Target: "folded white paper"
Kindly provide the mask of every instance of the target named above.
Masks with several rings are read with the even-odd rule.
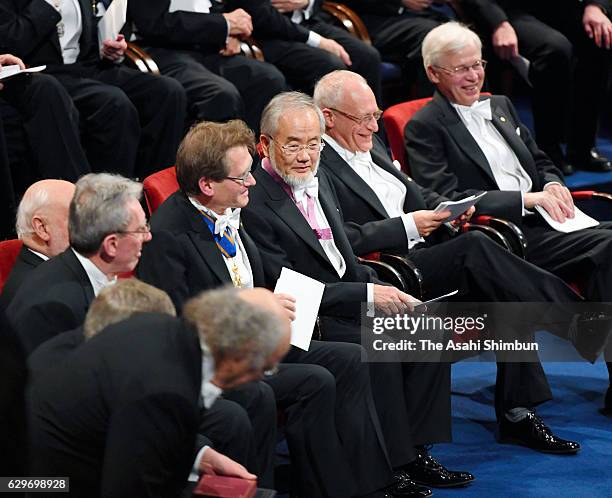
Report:
[[[287,294],[293,296],[296,300],[296,317],[291,326],[291,344],[303,350],[308,351],[313,331],[316,321],[325,287],[323,283],[287,268],[283,267],[279,278],[276,284],[274,292]]]
[[[14,76],[20,74],[29,73],[33,73],[42,71],[47,68],[45,65],[29,68],[24,69],[20,69],[19,65],[9,65],[0,67],[0,80],[6,79]]]
[[[477,195],[473,195],[457,201],[443,201],[434,210],[436,213],[448,210],[452,214],[441,222],[445,223],[454,220],[460,216],[471,207],[475,205],[487,192],[483,192]]]
[[[551,218],[547,211],[543,207],[535,205],[535,208],[549,225],[555,230],[561,232],[568,233],[579,230],[593,227],[599,225],[598,221],[583,212],[575,206],[574,209],[575,214],[574,218],[568,218],[562,223],[560,223]]]
[[[125,24],[127,17],[127,0],[113,0],[98,24],[98,40],[100,49],[102,49],[104,41],[109,39],[114,41]]]

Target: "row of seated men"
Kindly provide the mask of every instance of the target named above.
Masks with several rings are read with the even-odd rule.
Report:
[[[364,76],[381,103],[380,59],[402,64],[405,83],[417,81],[415,96],[430,95],[432,88],[421,67],[420,46],[426,33],[448,19],[428,0],[350,0],[345,2],[362,17],[373,40],[371,47],[333,24],[318,0],[225,1],[129,0],[129,29],[155,60],[165,78],[156,78],[119,65],[126,47],[122,34],[115,40],[105,40],[99,53],[95,25],[111,1],[77,3],[73,0],[11,0],[0,5],[0,52],[10,52],[29,65],[47,64],[47,74],[11,81],[0,99],[0,112],[8,137],[4,164],[12,164],[19,195],[22,177],[61,178],[72,181],[87,172],[112,170],[129,177],[141,177],[171,164],[186,123],[203,120],[222,121],[239,117],[257,132],[262,109],[273,96],[289,87],[310,92],[318,78],[334,69],[349,68]],[[565,0],[562,5],[544,2],[464,0],[456,3],[479,28],[497,58],[510,61],[523,54],[531,61],[529,77],[534,89],[534,119],[538,144],[565,174],[572,173],[574,167],[610,172],[611,164],[594,149],[598,121],[608,82],[610,37],[609,0]],[[249,59],[239,54],[239,41],[253,34],[260,44],[267,62]],[[568,142],[567,161],[560,146]],[[16,202],[8,201],[8,213]],[[10,179],[10,170],[2,172]]]
[[[95,296],[121,273],[135,270],[140,279],[167,292],[179,313],[189,315],[189,300],[206,290],[232,284],[237,287],[273,287],[283,267],[291,268],[326,284],[319,315],[319,335],[307,352],[293,347],[282,360],[293,367],[300,390],[277,374],[263,378],[288,413],[287,436],[300,496],[428,496],[433,486],[465,486],[475,478],[467,472],[446,470],[424,446],[450,440],[450,367],[448,363],[361,362],[360,305],[368,302],[380,313],[393,314],[413,309],[415,298],[381,281],[371,269],[359,263],[355,256],[383,249],[408,254],[423,272],[426,299],[459,288],[461,299],[472,301],[561,303],[563,308],[583,300],[559,277],[582,276],[582,292],[587,301],[609,301],[612,271],[608,257],[612,240],[609,224],[568,234],[553,231],[532,209],[538,205],[559,221],[573,216],[573,204],[560,173],[536,145],[506,97],[480,97],[484,74],[480,40],[472,31],[455,22],[433,29],[424,40],[422,52],[426,73],[437,89],[434,99],[406,128],[406,145],[415,177],[429,186],[421,186],[397,171],[376,133],[381,113],[374,94],[363,77],[345,70],[331,72],[316,83],[314,99],[295,91],[275,96],[263,111],[259,138],[264,159],[252,172],[255,136],[242,121],[197,124],[182,141],[176,159],[178,188],[152,216],[150,229],[138,200],[142,189],[136,182],[108,174],[88,175],[77,181],[75,194],[69,184],[50,182],[58,191],[46,200],[64,198],[63,207],[50,207],[68,226],[69,249],[65,240],[50,254],[51,240],[50,216],[36,214],[31,199],[24,197],[22,240],[27,244],[2,296],[9,319],[28,354],[36,355],[50,341],[71,341],[65,332],[81,325]],[[91,396],[92,387],[72,380],[75,364],[97,378],[105,364],[86,360],[102,340],[122,359],[122,347],[110,347],[113,335],[102,331],[98,341],[79,346],[44,379],[32,383],[33,468],[43,474],[75,476],[77,489],[99,490],[105,496],[124,496],[115,473],[140,490],[159,477],[159,467],[172,474],[162,484],[176,487],[194,462],[178,459],[175,443],[160,439],[138,472],[122,473],[104,459],[106,445],[118,435],[106,430],[111,419],[122,437],[131,438],[120,419],[140,397],[116,404],[113,393],[104,394],[105,410],[100,414],[74,405],[73,399]],[[580,444],[557,437],[534,410],[552,395],[536,353],[525,362],[499,362],[494,401],[500,440],[555,454],[576,454]],[[442,222],[450,214],[432,209],[442,200],[462,197],[474,190],[488,191],[477,207],[484,214],[502,214],[523,227],[530,247],[526,260],[514,256],[477,232],[448,236]],[[601,332],[595,353],[602,351],[611,327],[609,316],[583,317],[560,314],[551,321],[584,353],[579,336]],[[321,388],[312,386],[313,371],[328,388],[327,411],[306,417],[304,402]],[[256,462],[238,461],[265,483],[270,452],[257,444]],[[88,467],[76,470],[64,447],[83,448]],[[290,314],[295,306],[290,295],[276,298]],[[255,439],[265,433],[258,423],[251,413]],[[187,433],[184,446],[193,451],[194,433]],[[503,337],[504,321],[495,321],[494,328]],[[247,338],[256,334],[260,327],[248,327]],[[155,411],[149,416],[179,416]],[[205,310],[210,321],[217,308]],[[471,207],[462,220],[475,214]],[[606,409],[612,404],[608,389]],[[163,407],[165,398],[153,399]]]

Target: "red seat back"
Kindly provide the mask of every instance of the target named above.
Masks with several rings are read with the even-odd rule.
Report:
[[[176,176],[176,168],[173,166],[159,171],[149,176],[143,181],[144,193],[145,198],[150,215],[152,215],[161,204],[172,194],[179,188]]]
[[[23,244],[21,240],[15,239],[3,241],[0,242],[0,292],[1,292],[10,273],[14,265]]]

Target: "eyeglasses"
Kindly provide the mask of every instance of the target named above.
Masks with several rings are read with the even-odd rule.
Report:
[[[146,222],[145,225],[135,230],[124,230],[118,231],[115,233],[122,234],[136,234],[145,235],[150,233],[151,231],[151,227],[149,222]]]
[[[325,144],[322,140],[321,142],[306,144],[308,145],[291,144],[279,145],[279,146],[287,157],[295,156],[303,150],[304,150],[309,154],[314,154],[320,152],[324,148]],[[272,136],[267,137],[272,141],[279,142],[272,137]]]
[[[487,65],[487,61],[483,59],[477,61],[470,65],[465,65],[459,66],[452,68],[448,68],[441,66],[433,66],[444,71],[451,75],[456,75],[463,76],[468,74],[470,70],[477,72],[484,71]]]
[[[224,179],[227,179],[232,180],[238,183],[243,186],[244,186],[246,182],[252,174],[252,171],[249,167],[249,170],[243,175],[239,177],[226,176]]]
[[[333,108],[329,108],[330,110],[335,112],[351,120],[360,125],[362,125],[372,120],[377,121],[382,117],[383,111],[379,109],[372,113],[366,114],[360,117],[352,115],[340,110]]]

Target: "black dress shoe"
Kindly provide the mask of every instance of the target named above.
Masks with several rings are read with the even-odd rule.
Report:
[[[394,473],[392,484],[385,489],[385,492],[391,497],[425,498],[432,495],[432,491],[429,489],[414,482],[405,472],[400,471]]]
[[[542,146],[541,148],[549,157],[552,160],[556,167],[560,169],[565,176],[570,175],[574,173],[574,169],[572,165],[567,162],[565,158],[560,145],[558,144],[553,144],[546,146]]]
[[[598,151],[594,148],[593,148],[588,151],[582,152],[568,152],[568,160],[575,168],[598,172],[607,172],[612,171],[612,165],[609,159],[604,156],[600,155]]]
[[[554,435],[551,430],[535,412],[530,410],[525,418],[518,422],[510,422],[504,415],[499,425],[499,439],[500,443],[507,443],[525,446],[540,452],[558,454],[576,454],[580,449],[580,445],[576,442],[561,439]]]
[[[430,487],[443,488],[447,488],[465,486],[474,480],[474,476],[471,473],[462,471],[452,471],[447,469],[428,453],[427,449],[420,446],[417,450],[417,458],[405,466],[403,468],[413,481]]]
[[[605,348],[610,336],[612,332],[612,317],[609,313],[601,311],[594,311],[592,312],[585,312],[575,315],[570,325],[569,329],[568,338],[582,357],[593,364]]]

